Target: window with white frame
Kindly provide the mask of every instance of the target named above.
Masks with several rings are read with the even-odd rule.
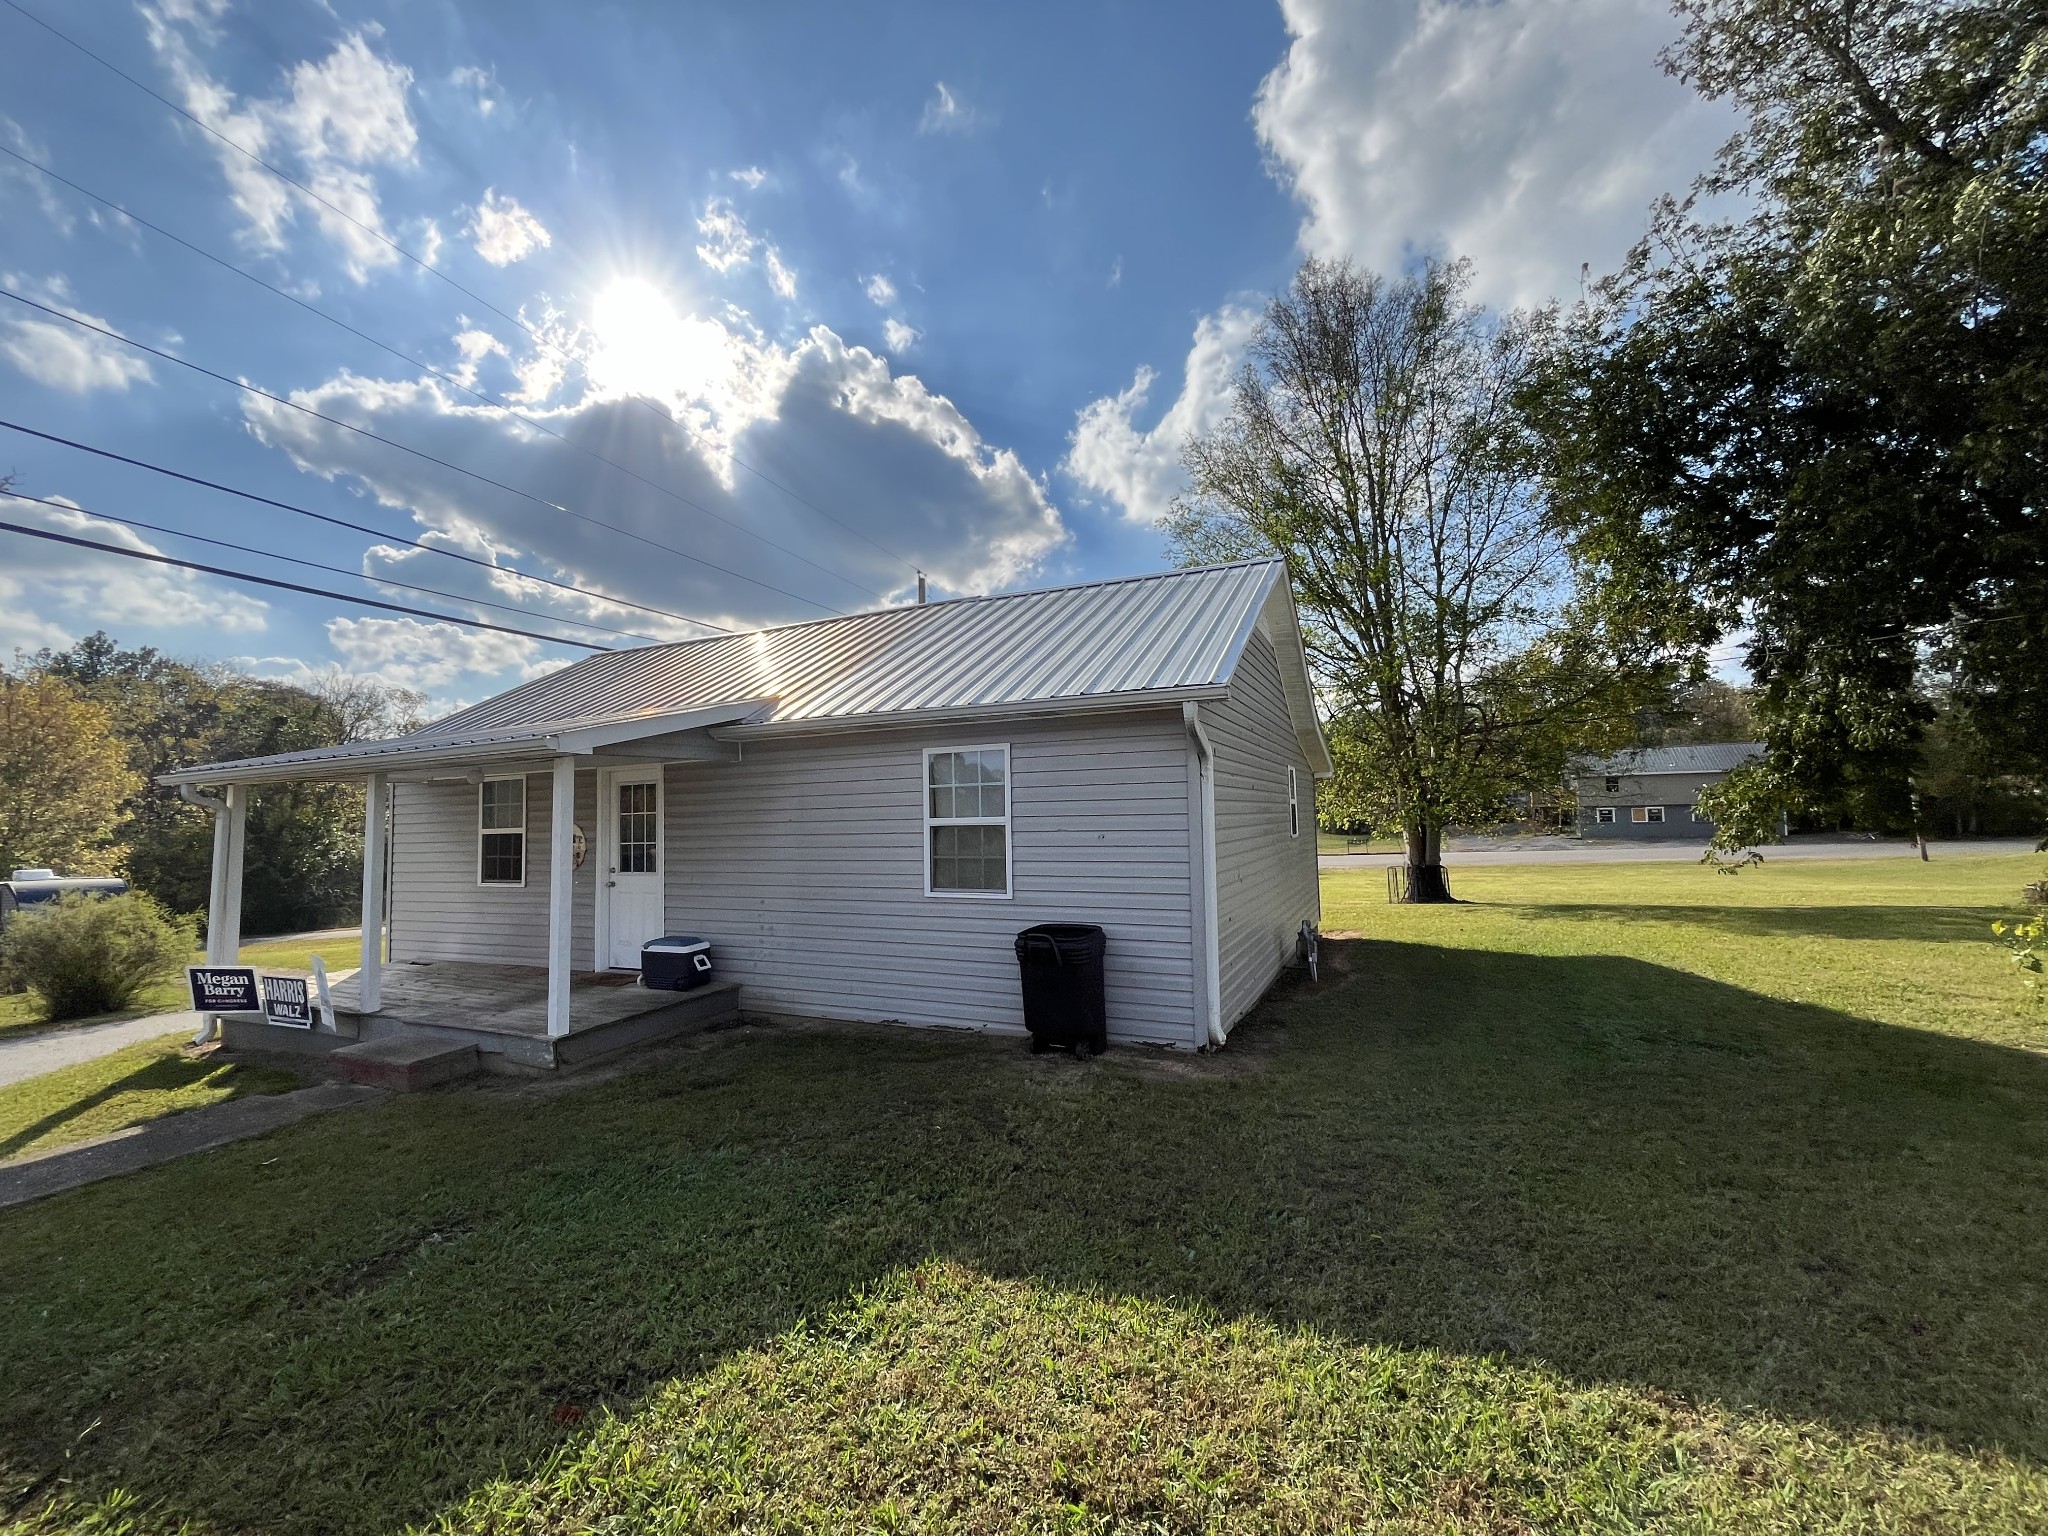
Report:
[[[1006,898],[1011,894],[1009,749],[1006,744],[955,749],[927,749],[924,754],[926,893],[936,896]]]
[[[1298,837],[1300,830],[1298,780],[1296,767],[1290,766],[1287,771],[1288,781],[1288,795],[1291,836]]]
[[[1662,823],[1665,818],[1663,805],[1651,805],[1649,806],[1636,806],[1631,808],[1631,820],[1637,824],[1649,823]]]
[[[523,885],[525,881],[524,855],[526,834],[525,777],[486,778],[479,787],[479,884]]]
[[[1606,776],[1603,780],[1604,792],[1611,794],[1620,793],[1621,783],[1619,776]]]
[[[1695,823],[1710,823],[1711,819],[1701,808],[1696,805],[1691,809],[1690,820]]]
[[[1596,823],[1602,825],[1614,824],[1615,820],[1615,811],[1613,807],[1603,807],[1596,808],[1595,813]]]

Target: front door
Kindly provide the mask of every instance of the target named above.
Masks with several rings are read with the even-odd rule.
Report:
[[[661,785],[658,771],[641,775],[619,775],[611,780],[605,844],[604,894],[606,910],[607,965],[616,969],[639,969],[642,944],[663,934],[665,916],[661,869],[662,849]]]

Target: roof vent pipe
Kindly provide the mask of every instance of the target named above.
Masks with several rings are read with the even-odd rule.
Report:
[[[922,606],[927,604],[927,585],[925,572],[918,570],[917,575],[917,604]]]

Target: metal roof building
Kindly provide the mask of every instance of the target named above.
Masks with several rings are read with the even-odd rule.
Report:
[[[398,1028],[384,1006],[385,964],[429,1017],[398,1022],[448,1037],[453,997],[483,1057],[549,1067],[600,1050],[588,1031],[622,1025],[620,990],[586,1000],[580,1036],[570,1000],[579,973],[638,970],[647,944],[668,934],[708,941],[708,952],[754,1014],[1021,1029],[1015,935],[1030,923],[1077,922],[1105,930],[1109,1036],[1192,1048],[1217,1044],[1294,956],[1301,930],[1320,919],[1315,847],[1315,784],[1331,772],[1284,564],[1262,560],[875,612],[593,656],[394,739],[182,768],[161,778],[216,814],[209,958],[223,965],[237,954],[241,829],[252,788],[292,780],[353,780],[366,784],[363,963],[341,1012],[365,1033]],[[510,977],[545,973],[545,999],[520,1001]],[[481,1023],[472,999],[487,990],[504,1004]],[[461,983],[422,981],[436,967]]]

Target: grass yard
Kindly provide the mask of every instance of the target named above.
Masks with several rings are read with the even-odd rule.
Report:
[[[546,1094],[510,1087],[397,1099],[0,1216],[0,1529],[127,1532],[1173,1530],[2048,1532],[2048,1028],[1985,931],[2039,859],[1774,865],[1731,878],[1685,865],[1481,870],[1453,875],[1466,908],[1388,909],[1377,869],[1326,882],[1332,974],[1276,996],[1214,1060],[1030,1058],[1017,1042],[894,1031],[734,1030],[647,1071]]]
[[[256,1065],[187,1056],[182,1049],[190,1036],[188,1031],[132,1045],[116,1052],[20,1082],[0,1086],[0,1161],[108,1134],[170,1115],[254,1093],[282,1092],[300,1086],[297,1078],[286,1072]]]
[[[131,1007],[125,1010],[52,1024],[46,1017],[40,999],[25,993],[0,993],[0,1040],[50,1028],[65,1028],[130,1019],[157,1013],[189,1009],[191,1000],[183,974],[140,993]],[[358,964],[358,941],[352,937],[309,944],[303,941],[257,941],[241,947],[240,963],[289,969],[308,969],[313,952],[322,954],[331,971]],[[191,962],[200,963],[205,955],[196,951]]]

